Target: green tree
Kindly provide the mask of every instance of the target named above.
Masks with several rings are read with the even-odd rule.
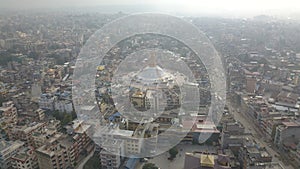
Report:
[[[169,150],[170,158],[171,160],[175,158],[178,153],[178,149],[175,147],[174,147]]]
[[[7,54],[0,54],[0,65],[4,66],[8,64],[6,63],[13,61],[20,62],[20,59],[16,56],[11,55]]]
[[[72,119],[76,119],[77,117],[77,115],[75,111],[73,111],[71,112],[72,118]]]
[[[73,120],[72,117],[72,115],[67,113],[64,113],[64,116],[62,121],[62,125],[66,125],[67,124]]]
[[[158,169],[158,168],[155,164],[151,163],[148,163],[144,165],[142,169]]]
[[[57,111],[53,111],[52,113],[53,117],[54,117],[58,120],[62,122],[61,123],[63,126],[67,124],[76,118],[74,113],[61,112]]]
[[[0,106],[2,106],[2,103],[6,101],[5,100],[4,96],[0,95]]]

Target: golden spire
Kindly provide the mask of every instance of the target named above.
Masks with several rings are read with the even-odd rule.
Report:
[[[151,54],[149,62],[149,66],[152,67],[156,67],[156,56],[153,51],[152,53],[151,51]]]

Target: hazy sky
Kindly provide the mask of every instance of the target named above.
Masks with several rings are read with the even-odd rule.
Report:
[[[286,14],[300,12],[300,4],[299,0],[0,0],[0,8],[10,8],[14,9],[23,8],[39,8],[72,7],[85,7],[105,5],[142,5],[143,7],[148,6],[158,11],[165,12],[173,12],[193,14],[206,13],[213,14],[226,13],[230,13],[231,15],[246,14]]]

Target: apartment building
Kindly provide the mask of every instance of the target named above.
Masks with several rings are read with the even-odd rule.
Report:
[[[23,142],[19,141],[1,141],[0,144],[0,163],[1,169],[7,169],[12,167],[12,161],[11,157],[13,157],[19,150],[23,148],[24,144]]]
[[[34,149],[33,147],[29,146],[30,147],[25,147],[18,152],[11,158],[12,164],[12,168],[15,169],[38,169],[38,165],[37,158],[35,154]]]

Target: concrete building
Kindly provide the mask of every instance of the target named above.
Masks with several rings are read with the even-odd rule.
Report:
[[[0,117],[5,119],[6,125],[15,125],[17,122],[17,110],[12,101],[10,101],[2,103],[2,107],[0,107]]]
[[[12,157],[17,154],[18,151],[23,148],[24,143],[20,141],[14,141],[10,142],[6,141],[1,141],[0,144],[0,163],[1,169],[7,169],[12,167],[12,161],[11,157]]]
[[[162,94],[159,92],[155,90],[147,90],[146,93],[146,108],[151,107],[151,109],[154,111],[151,113],[158,113],[162,111],[161,108],[161,107],[165,108],[167,106],[163,106],[161,105],[162,103],[165,99],[162,99]]]
[[[105,149],[107,148],[103,145],[101,144],[107,144],[106,142],[117,140],[122,142],[122,145],[120,153],[125,156],[125,155],[128,156],[134,154],[139,154],[141,151],[142,146],[143,144],[141,140],[137,138],[143,138],[144,136],[144,129],[141,129],[141,131],[139,131],[139,127],[137,127],[137,129],[135,132],[133,131],[117,129],[113,129],[109,127],[103,127],[101,133],[94,135],[94,139],[96,143],[100,144]],[[110,144],[107,145],[110,146]]]
[[[73,106],[71,101],[69,100],[58,100],[54,102],[54,109],[60,112],[64,112],[71,113],[73,110]]]
[[[101,166],[106,169],[117,169],[119,168],[121,164],[121,159],[122,161],[120,154],[122,154],[123,148],[124,146],[123,141],[119,140],[106,140],[106,141],[102,143],[102,146],[105,148],[100,152],[100,156]]]
[[[71,128],[67,128],[68,136],[70,139],[68,140],[72,140],[72,146],[74,151],[75,159],[76,161],[80,160],[79,158],[80,154],[84,152],[89,153],[94,149],[94,144],[93,142],[87,134],[88,129],[89,131],[90,125],[84,124],[83,121],[78,120],[74,120],[73,122],[72,120],[72,124]]]
[[[242,146],[243,140],[245,139],[244,136],[245,135],[244,133],[245,129],[241,123],[237,122],[229,122],[231,123],[226,123],[224,124],[221,136],[221,147],[227,149],[225,148],[229,148],[231,146]]]
[[[45,111],[41,109],[38,109],[35,111],[37,119],[40,121],[44,120],[45,116]]]
[[[59,120],[53,119],[49,121],[47,125],[47,128],[50,129],[56,130],[59,131],[62,129],[61,122]]]
[[[32,147],[26,147],[22,149],[19,152],[11,158],[12,162],[12,167],[15,169],[36,169],[38,168],[38,164],[36,154],[35,156],[34,148]]]
[[[252,146],[245,146],[240,148],[239,155],[238,155],[242,168],[249,169],[249,168],[253,169],[257,169],[264,168],[265,166],[261,164],[265,164],[273,162],[272,161],[272,155],[269,154],[266,150],[267,149],[260,148],[255,145],[250,145]]]
[[[58,132],[54,128],[50,128],[40,133],[35,133],[33,137],[35,142],[36,146],[43,145],[36,150],[38,159],[39,165],[41,169],[63,169],[76,166],[84,157],[94,149],[94,144],[91,140],[86,133],[90,125],[84,125],[80,120],[74,120],[71,125],[67,126],[66,129],[68,134],[64,135]]]
[[[295,107],[297,103],[298,99],[299,94],[298,96],[298,94],[284,91],[283,91],[279,93],[276,98],[277,102],[277,104],[291,107]]]
[[[131,101],[131,102],[136,109],[141,110],[146,110],[147,108],[146,96],[144,92],[139,91],[134,93],[133,93],[130,99]]]
[[[300,126],[299,122],[294,121],[296,122],[290,121],[292,122],[282,122],[282,125],[277,126],[276,129],[275,133],[274,142],[277,146],[281,147],[285,140],[286,141],[287,139],[291,139],[300,141]]]
[[[85,156],[93,150],[94,146],[94,144],[90,141],[85,141],[89,139],[87,139],[77,134],[73,136],[67,135],[61,135],[57,133],[52,136],[53,137],[47,139],[45,144],[36,150],[37,154],[39,165],[41,169],[63,169],[76,166]]]
[[[71,148],[71,145],[66,145],[59,143],[56,142],[50,145],[44,145],[36,150],[37,158],[38,158],[38,162],[40,169],[65,169],[68,167],[69,167],[73,166],[74,156],[73,152]]]
[[[54,110],[55,106],[54,108],[55,97],[51,95],[47,94],[42,94],[40,97],[39,102],[38,100],[39,108],[47,110]]]
[[[246,92],[251,93],[255,93],[257,81],[256,77],[252,76],[247,76],[246,79]]]
[[[26,146],[34,146],[33,138],[32,135],[34,132],[38,132],[42,130],[46,125],[46,123],[35,123],[35,122],[28,125],[18,126],[16,126],[14,127],[11,132],[11,139],[14,140],[20,140],[24,142]]]
[[[158,125],[159,124],[150,124],[150,123],[146,125],[142,124],[138,125],[135,127],[135,131],[125,130],[120,129],[116,126],[115,128],[113,124],[110,124],[112,125],[106,127],[102,127],[102,131],[94,134],[94,141],[99,144],[102,148],[107,149],[103,144],[110,146],[105,142],[111,142],[115,140],[121,141],[122,143],[121,151],[120,152],[122,156],[139,156],[142,154],[147,154],[154,153],[157,145]]]
[[[58,140],[63,134],[56,131],[57,130],[49,129],[45,129],[43,130],[38,132],[34,132],[32,135],[34,147],[37,148],[38,148],[46,144],[50,144]]]
[[[201,143],[213,144],[217,144],[219,141],[220,132],[212,121],[206,120],[206,115],[200,115],[194,114],[192,119],[188,118],[182,119],[180,123],[177,124],[182,125],[183,130],[189,130],[189,131],[185,137],[181,140],[181,142],[190,143],[196,143],[203,144]],[[179,122],[179,120],[175,118],[172,118],[170,124]],[[160,126],[159,127],[160,132],[165,132],[160,129],[166,125],[162,125],[160,124],[165,124],[159,122]],[[175,137],[180,133],[175,132],[173,136],[170,137]],[[168,125],[165,130],[167,129],[168,131]],[[168,116],[171,117],[173,116]]]

